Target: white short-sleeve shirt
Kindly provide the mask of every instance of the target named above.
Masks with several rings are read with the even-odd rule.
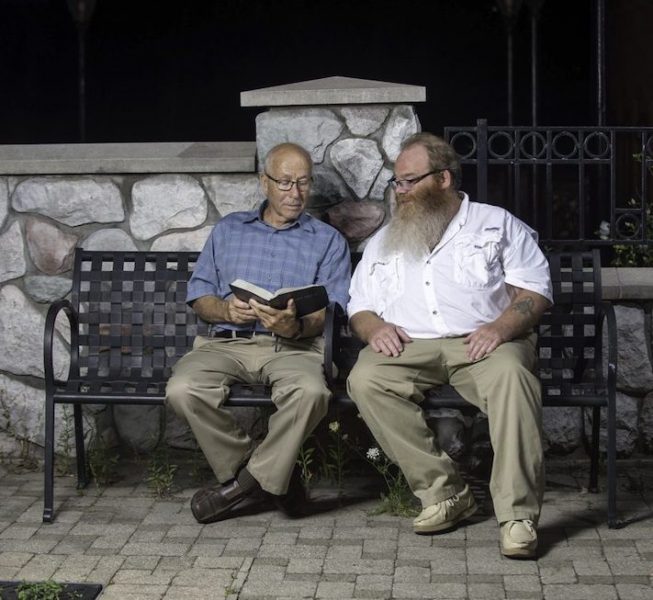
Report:
[[[465,335],[498,318],[511,303],[507,284],[535,292],[552,301],[551,281],[548,263],[538,245],[536,232],[509,212],[499,207],[473,202],[464,194],[460,209],[450,223],[442,239],[432,252],[421,259],[409,258],[400,253],[384,253],[385,227],[370,240],[352,278],[350,289],[349,316],[366,310],[374,312],[386,321],[402,327],[412,338],[439,338]]]

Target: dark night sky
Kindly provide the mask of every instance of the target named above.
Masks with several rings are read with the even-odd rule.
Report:
[[[334,75],[425,85],[428,103],[416,105],[423,129],[441,133],[444,125],[472,125],[479,116],[495,124],[506,124],[506,39],[502,18],[493,0],[242,0],[99,0],[87,34],[87,141],[253,140],[255,115],[263,109],[240,109],[239,93],[244,90]],[[0,143],[49,143],[78,141],[77,114],[77,34],[65,0],[0,0]],[[595,121],[593,0],[545,0],[539,22],[540,50],[540,125],[591,124]],[[515,124],[530,123],[530,13],[524,6],[515,33]]]

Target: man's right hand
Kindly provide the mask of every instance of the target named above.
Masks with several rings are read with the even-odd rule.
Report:
[[[356,313],[350,317],[350,325],[353,331],[362,341],[367,343],[375,352],[379,352],[390,357],[397,357],[403,351],[405,343],[410,343],[412,340],[404,329],[394,324],[385,321],[375,313],[371,311],[365,310]]]
[[[257,316],[253,308],[248,303],[243,301],[232,295],[226,300],[227,320],[231,323],[241,325],[251,323],[257,320]]]
[[[384,322],[371,332],[368,338],[368,342],[371,348],[376,352],[380,352],[387,356],[397,357],[403,350],[405,343],[410,343],[412,340],[402,328],[391,323]]]

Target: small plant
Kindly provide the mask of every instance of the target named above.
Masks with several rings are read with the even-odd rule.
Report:
[[[82,598],[82,596],[79,592],[66,591],[64,585],[50,580],[39,582],[23,582],[16,588],[17,600],[70,600]]]
[[[386,513],[399,516],[410,517],[416,516],[419,512],[418,504],[401,470],[384,455],[378,447],[368,448],[365,458],[383,477],[387,487],[387,494],[381,494],[381,503],[379,507],[373,510],[371,514],[379,514]]]
[[[311,485],[311,481],[314,476],[311,466],[313,464],[314,460],[313,456],[315,452],[315,447],[304,444],[300,450],[296,461],[301,470],[301,476],[304,487],[309,490]]]
[[[89,468],[96,485],[98,488],[105,487],[113,482],[117,480],[117,466],[119,461],[119,457],[118,453],[111,449],[100,437],[98,442],[92,446],[88,453]]]
[[[340,424],[337,420],[329,423],[329,442],[325,464],[330,477],[337,486],[340,493],[343,487],[343,478],[346,472],[349,460],[349,456],[345,453],[346,443],[348,439],[348,435],[341,432]]]
[[[170,495],[174,481],[174,475],[179,467],[170,463],[168,449],[166,443],[159,443],[152,454],[148,467],[148,474],[146,481],[148,485],[155,493],[159,497],[164,497]]]
[[[74,438],[74,432],[73,419],[69,405],[63,405],[63,427],[57,443],[59,451],[58,459],[56,462],[56,470],[59,475],[69,475],[72,470],[72,450]]]

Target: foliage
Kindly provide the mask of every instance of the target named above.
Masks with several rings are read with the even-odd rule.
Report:
[[[119,460],[119,456],[117,452],[109,447],[100,437],[96,443],[91,445],[88,454],[89,469],[97,487],[105,487],[113,482],[117,480],[117,467]]]
[[[157,446],[152,454],[148,467],[148,474],[146,481],[148,485],[155,493],[159,497],[164,497],[170,495],[174,481],[174,475],[178,467],[170,463],[168,449],[167,445],[162,441]]]
[[[349,470],[352,454],[356,454],[375,471],[382,476],[386,486],[386,492],[381,494],[381,503],[371,514],[387,513],[400,516],[416,516],[419,512],[418,503],[400,469],[387,458],[379,448],[373,447],[364,452],[357,441],[352,440],[348,433],[344,433],[338,420],[328,423],[328,443],[325,449],[316,437],[310,436],[314,445],[302,447],[297,462],[301,466],[303,482],[307,487],[315,475],[312,469],[313,464],[318,460],[320,465],[319,471],[321,476],[338,485],[338,491],[342,493],[343,481]]]
[[[71,407],[68,405],[63,405],[63,427],[58,440],[58,448],[60,453],[56,462],[56,470],[59,475],[69,475],[72,471],[72,451],[74,436],[74,432],[73,417],[71,413]]]
[[[81,598],[83,596],[79,592],[66,591],[64,585],[50,580],[39,582],[21,582],[16,589],[16,597],[20,600],[72,600]],[[3,597],[1,587],[0,589],[0,598]]]
[[[399,516],[410,517],[416,516],[419,512],[418,504],[403,474],[397,465],[391,462],[385,454],[377,447],[371,447],[366,454],[366,459],[383,477],[387,487],[387,494],[381,494],[381,504],[371,514],[386,513]]]
[[[614,258],[612,262],[612,266],[619,267],[649,267],[653,266],[653,245],[646,243],[641,244],[616,244],[614,247]],[[653,201],[650,200],[646,203],[644,221],[641,225],[644,229],[644,238],[648,240],[653,239]],[[624,222],[624,228],[627,235],[634,235],[638,234],[638,229],[640,225],[633,222]],[[640,200],[631,197],[628,203],[628,208],[639,209],[640,205]],[[643,159],[642,153],[632,155],[637,162],[641,163]],[[649,172],[653,175],[653,167],[649,166]]]
[[[305,445],[302,446],[298,455],[297,462],[300,468],[302,481],[305,488],[309,490],[311,485],[311,481],[314,476],[311,466],[314,460],[313,457],[315,451],[315,447]]]

